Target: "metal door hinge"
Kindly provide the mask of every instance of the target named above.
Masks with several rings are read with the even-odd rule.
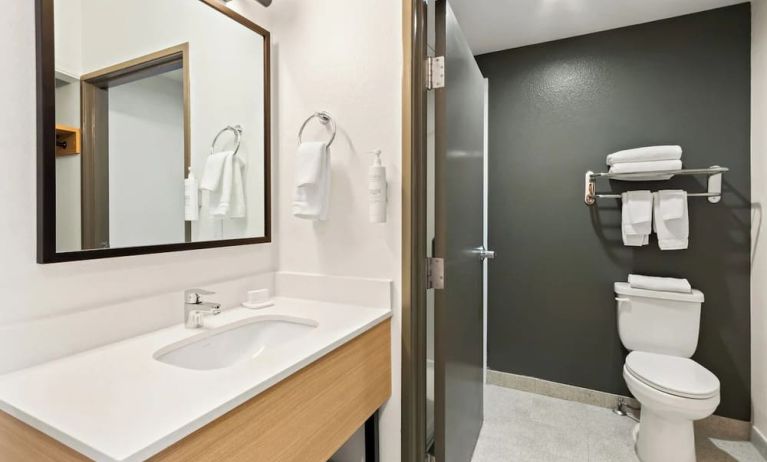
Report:
[[[427,289],[444,289],[444,259],[440,258],[427,258]]]
[[[427,81],[426,85],[428,90],[432,90],[446,87],[445,86],[445,58],[441,56],[436,57],[429,57],[426,61],[426,73]]]

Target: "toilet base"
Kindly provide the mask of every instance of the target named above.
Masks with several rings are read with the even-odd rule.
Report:
[[[693,422],[687,419],[663,416],[646,407],[643,407],[638,428],[638,434],[635,433],[637,455],[641,462],[696,462],[694,431]]]

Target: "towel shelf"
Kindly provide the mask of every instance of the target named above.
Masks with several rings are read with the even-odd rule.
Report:
[[[721,199],[721,192],[722,174],[729,171],[727,167],[713,166],[712,167],[700,169],[691,169],[669,170],[653,172],[623,173],[596,172],[590,171],[586,172],[585,179],[585,191],[584,200],[587,205],[594,205],[597,199],[621,199],[621,194],[602,194],[596,192],[596,178],[605,178],[617,180],[629,180],[633,178],[637,178],[644,179],[650,176],[656,176],[660,178],[656,179],[643,180],[645,181],[655,181],[666,180],[662,177],[682,175],[708,175],[708,191],[704,193],[688,193],[688,197],[705,197],[712,203],[718,203]]]
[[[55,125],[56,147],[56,156],[64,156],[77,155],[81,153],[81,130],[78,128],[60,124]]]

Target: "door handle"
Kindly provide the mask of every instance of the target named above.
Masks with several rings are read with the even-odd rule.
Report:
[[[484,247],[481,247],[478,252],[479,255],[481,260],[491,260],[495,259],[495,251],[485,249]]]

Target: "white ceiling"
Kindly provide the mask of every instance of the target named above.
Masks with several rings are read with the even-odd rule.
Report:
[[[668,18],[734,4],[743,3],[743,0],[449,0],[467,39],[475,54],[479,54],[575,36]]]

